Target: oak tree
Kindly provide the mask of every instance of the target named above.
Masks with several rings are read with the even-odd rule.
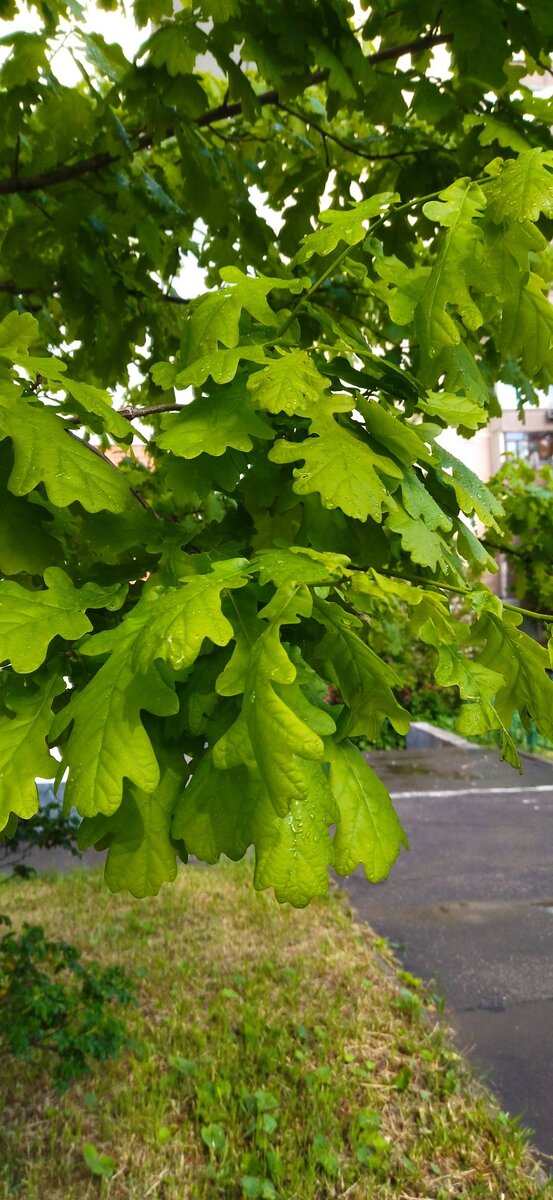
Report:
[[[405,838],[387,792],[351,739],[375,739],[385,718],[402,734],[410,720],[399,699],[402,674],[371,645],[371,621],[400,599],[410,612],[410,635],[432,648],[437,683],[460,689],[460,732],[502,731],[504,757],[519,762],[508,729],[514,710],[553,737],[553,705],[546,650],[521,629],[523,611],[504,605],[476,576],[496,567],[481,530],[493,538],[503,512],[496,496],[443,446],[442,431],[455,427],[468,440],[499,411],[494,386],[504,380],[529,404],[549,385],[553,371],[550,232],[553,215],[551,104],[540,91],[553,47],[553,9],[549,1],[367,0],[189,0],[134,0],[134,18],[144,37],[133,58],[74,0],[35,0],[30,30],[13,0],[1,0],[0,139],[0,661],[0,825],[7,836],[37,809],[35,777],[66,776],[65,801],[82,815],[81,845],[107,848],[106,882],[141,897],[156,892],[190,853],[207,862],[255,848],[255,884],[298,906],[325,892],[329,865],[342,875],[363,864],[369,881],[385,877]],[[78,74],[68,84],[59,65],[69,52]],[[459,594],[471,619],[455,616]],[[331,683],[342,703],[325,702]]]

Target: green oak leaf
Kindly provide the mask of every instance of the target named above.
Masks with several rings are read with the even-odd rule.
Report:
[[[125,778],[146,791],[152,793],[159,783],[159,769],[152,745],[140,718],[142,709],[164,717],[178,711],[178,698],[163,681],[154,665],[139,674],[132,662],[133,651],[142,634],[149,610],[145,606],[136,609],[114,630],[94,635],[79,651],[91,656],[109,653],[108,658],[84,687],[75,689],[68,704],[56,717],[51,737],[58,738],[71,725],[69,736],[63,743],[59,778],[67,766],[69,770],[64,799],[68,806],[74,805],[83,816],[93,816],[100,812],[110,815],[120,806]]]
[[[117,584],[108,589],[89,584],[77,590],[64,571],[56,567],[49,567],[44,573],[45,590],[30,590],[13,581],[0,581],[0,661],[9,661],[14,671],[24,674],[35,671],[45,659],[49,643],[56,635],[68,640],[77,640],[93,628],[85,613],[86,608],[104,608],[113,609],[122,606],[127,589]]]
[[[172,0],[134,0],[133,9],[135,21],[139,28],[142,28],[151,21],[157,26],[160,25],[163,17],[171,17],[173,14],[173,9]]]
[[[224,649],[201,655],[192,669],[186,673],[186,685],[179,697],[180,704],[178,717],[171,723],[173,727],[195,736],[209,733],[212,716],[216,714],[219,704],[219,698],[215,690],[215,683],[226,663],[228,656]]]
[[[429,391],[424,399],[420,400],[419,407],[429,416],[441,420],[445,426],[462,427],[467,429],[474,430],[487,423],[488,413],[480,404],[469,396],[445,392],[438,393]]]
[[[64,361],[50,357],[36,357],[14,347],[10,355],[11,362],[23,368],[33,378],[33,382],[43,385],[46,380],[50,390],[56,392],[63,389],[72,400],[72,410],[82,417],[83,424],[94,428],[101,432],[109,433],[120,441],[129,441],[132,437],[132,429],[128,421],[113,408],[111,396],[107,390],[96,387],[90,384],[76,381],[67,375]],[[66,406],[71,402],[65,401]]]
[[[423,265],[409,267],[395,255],[384,255],[380,252],[375,255],[374,267],[380,279],[372,288],[374,294],[382,299],[387,307],[393,322],[398,325],[409,325],[413,320],[414,314],[430,273],[430,267]]]
[[[91,418],[98,418],[101,429],[120,441],[131,441],[133,431],[128,421],[113,408],[110,394],[107,390],[98,388],[87,383],[77,382],[65,375],[60,384],[71,397],[74,402],[74,411],[83,416],[83,424],[87,425]]]
[[[454,523],[457,531],[457,538],[456,542],[458,554],[467,562],[471,562],[480,569],[495,575],[499,569],[498,563],[492,556],[465,521],[461,518],[457,518]]]
[[[322,584],[330,580],[340,580],[348,571],[349,559],[344,555],[329,553],[320,553],[308,547],[291,546],[282,549],[266,550],[259,550],[250,563],[250,570],[259,571],[259,580],[262,586],[270,581],[278,587],[288,583]]]
[[[396,508],[388,487],[380,477],[397,480],[402,477],[402,470],[394,460],[377,452],[356,432],[362,427],[352,421],[346,429],[333,418],[335,413],[349,412],[355,406],[351,396],[321,396],[317,413],[311,418],[310,431],[312,435],[300,442],[277,441],[269,454],[270,461],[283,464],[303,460],[304,466],[294,471],[294,491],[300,495],[318,492],[325,508],[339,508],[347,515],[364,521],[370,516],[373,520],[381,521],[383,507]]]
[[[518,754],[508,730],[509,721],[504,721],[496,706],[496,695],[503,682],[500,659],[495,660],[492,668],[481,656],[475,657],[470,645],[474,632],[453,618],[449,612],[445,597],[427,593],[414,613],[412,619],[412,628],[417,637],[437,650],[437,659],[434,673],[437,684],[444,687],[457,686],[461,697],[465,702],[456,723],[457,732],[469,735],[479,734],[500,729],[503,740],[503,755],[515,768],[520,765]]]
[[[48,66],[46,57],[47,41],[43,36],[19,30],[13,34],[7,35],[7,41],[12,47],[11,53],[0,68],[0,83],[3,92],[13,88],[20,88],[31,80],[36,80],[41,71]],[[1,39],[6,45],[6,38]]]
[[[58,675],[43,679],[19,680],[7,676],[2,682],[0,697],[2,708],[0,715],[0,830],[4,829],[12,813],[27,820],[38,811],[38,795],[35,781],[37,777],[51,778],[57,764],[48,752],[46,740],[50,735],[53,721],[52,706],[54,699],[64,691],[65,685]]]
[[[408,848],[407,839],[394,809],[387,789],[370,767],[361,753],[351,742],[334,743],[329,740],[327,744],[327,754],[330,762],[329,781],[339,812],[334,842],[334,866],[338,875],[350,875],[362,863],[368,881],[375,883],[386,878],[402,847]]]
[[[313,410],[329,387],[329,381],[319,373],[307,351],[295,349],[270,362],[261,371],[256,371],[249,376],[246,386],[252,395],[255,406],[272,413],[285,412],[289,414],[310,415]]]
[[[401,486],[401,490],[404,508],[388,515],[386,526],[400,535],[404,551],[410,555],[414,562],[436,571],[439,565],[446,574],[450,574],[459,579],[461,576],[460,565],[454,552],[444,540],[441,530],[448,532],[452,529],[452,522],[435,501],[417,474],[411,467],[405,471]]]
[[[176,374],[174,382],[177,387],[182,389],[191,386],[197,387],[203,385],[210,376],[218,384],[228,383],[234,378],[241,360],[260,363],[264,361],[264,355],[263,346],[244,344],[229,348],[214,350],[196,358]],[[160,381],[160,375],[152,373],[155,382]]]
[[[255,848],[254,887],[259,890],[273,888],[277,901],[290,903],[295,907],[304,907],[315,897],[324,897],[328,891],[328,869],[334,862],[333,847],[328,827],[338,818],[338,811],[324,772],[320,764],[303,760],[300,767],[304,799],[291,799],[289,810],[280,817],[275,815],[271,802],[263,792],[259,796],[253,815],[253,837]]]
[[[301,717],[295,710],[296,692],[292,685],[296,678],[296,669],[280,640],[279,631],[283,623],[295,622],[310,610],[309,595],[305,598],[295,587],[282,587],[269,606],[259,614],[259,634],[251,645],[243,677],[236,675],[236,688],[243,688],[243,701],[240,715],[214,747],[213,757],[216,767],[226,769],[242,765],[257,771],[277,814],[284,815],[294,800],[306,800],[308,795],[303,768],[303,760],[320,761],[323,755],[323,742],[310,723],[304,719],[305,711],[303,704]],[[312,716],[316,720],[317,712],[314,708]]]
[[[453,557],[442,537],[436,531],[429,528],[422,519],[414,519],[405,511],[399,511],[390,514],[387,521],[387,528],[400,535],[403,550],[411,557],[414,562],[426,567],[436,573],[438,565],[447,575],[450,571]]]
[[[229,289],[240,312],[243,308],[253,317],[262,324],[266,326],[272,326],[278,323],[279,316],[268,306],[267,297],[273,290],[286,290],[293,294],[300,293],[311,284],[309,279],[269,277],[260,274],[253,276],[245,275],[237,266],[230,266],[220,269],[220,275],[223,281],[231,285]]]
[[[514,289],[505,299],[502,306],[501,319],[498,341],[500,351],[506,357],[519,358],[526,374],[532,378],[547,363],[553,363],[553,307],[548,298],[548,284],[532,270],[527,276],[524,285]]]
[[[426,595],[416,610],[413,619],[413,625],[422,641],[435,647],[438,652],[438,659],[434,676],[441,686],[457,686],[463,699],[474,701],[492,701],[503,680],[499,670],[487,668],[464,652],[468,645],[469,635],[467,627],[459,625],[449,613],[445,600],[441,597]],[[444,635],[447,631],[448,640],[444,642]]]
[[[476,514],[486,526],[499,530],[497,521],[503,514],[503,507],[500,502],[474,472],[457,458],[439,445],[435,444],[434,450],[440,464],[443,481],[454,489],[458,504],[462,511],[467,515]]]
[[[350,736],[363,735],[372,740],[376,738],[386,716],[399,734],[406,734],[410,724],[409,714],[396,700],[391,688],[400,686],[400,681],[393,669],[373,652],[361,639],[356,631],[362,627],[361,621],[334,603],[317,599],[314,605],[314,616],[324,627],[326,632],[316,652],[326,671],[328,678],[337,684],[349,711],[339,725],[339,733]]]
[[[6,489],[4,481],[0,478],[0,571],[4,575],[16,575],[23,572],[33,575],[42,574],[47,566],[59,562],[63,556],[60,545],[47,531],[51,516],[42,506],[14,496]],[[4,458],[0,444],[0,459]]]
[[[372,400],[365,400],[359,397],[356,401],[356,406],[363,417],[367,430],[390,452],[401,462],[410,467],[413,462],[431,462],[431,454],[424,442],[416,426],[411,426],[396,413],[389,412],[382,404]]]
[[[514,127],[487,114],[467,114],[463,120],[463,124],[466,129],[481,128],[478,138],[481,145],[487,146],[496,142],[500,146],[510,148],[518,152],[527,150],[529,145],[528,140]],[[494,164],[492,163],[486,169],[489,173]]]
[[[493,395],[490,387],[479,368],[473,355],[463,341],[454,346],[450,347],[443,359],[444,376],[443,385],[445,390],[449,393],[457,393],[461,390],[478,405],[483,408],[490,408]]]
[[[388,604],[391,597],[401,601],[410,606],[415,606],[421,603],[424,595],[423,589],[405,580],[397,578],[389,578],[382,575],[372,567],[367,573],[356,572],[352,575],[351,584],[351,589],[347,596],[355,606],[360,602],[360,597],[368,596]]]
[[[547,243],[538,228],[528,221],[521,224],[511,223],[498,225],[488,220],[483,225],[484,240],[481,261],[482,281],[488,294],[495,296],[501,305],[510,299],[526,282],[529,266],[536,262],[536,255],[546,249]]]
[[[132,504],[133,498],[128,485],[121,473],[111,463],[94,453],[77,439],[50,408],[14,400],[2,394],[0,398],[0,438],[10,437],[14,446],[15,463],[8,482],[9,490],[17,496],[25,495],[43,482],[50,500],[61,508],[78,500],[88,513],[106,509],[113,512],[122,512]]]
[[[27,354],[29,346],[38,339],[38,321],[29,313],[18,313],[12,310],[0,323],[0,357],[12,362]]]
[[[436,502],[417,473],[412,469],[407,469],[404,474],[401,484],[402,498],[407,512],[416,520],[422,518],[426,526],[433,531],[439,529],[446,532],[450,531],[453,523]]]
[[[515,159],[506,160],[496,159],[485,168],[494,178],[486,187],[489,213],[493,220],[499,223],[508,220],[523,222],[527,220],[537,221],[542,213],[549,218],[553,217],[553,152],[536,147],[520,153]]]
[[[155,438],[160,449],[169,450],[180,458],[194,459],[204,452],[215,457],[223,455],[229,447],[241,451],[250,451],[253,445],[252,437],[271,441],[275,436],[273,428],[255,412],[247,393],[238,380],[222,388],[213,396],[196,400],[184,407],[182,413],[166,415],[162,422],[162,433]]]
[[[341,210],[327,209],[319,214],[319,220],[324,227],[305,237],[303,244],[294,261],[300,263],[307,261],[315,254],[324,256],[332,252],[340,242],[345,242],[347,246],[352,246],[364,240],[367,232],[365,225],[371,218],[379,215],[399,200],[399,195],[389,192],[376,194],[352,208]]]
[[[182,332],[181,345],[184,366],[190,366],[199,359],[216,352],[221,345],[227,349],[234,349],[239,341],[240,318],[243,309],[265,326],[274,326],[278,321],[278,317],[268,305],[267,296],[275,289],[284,289],[293,293],[301,292],[307,280],[271,278],[260,275],[247,277],[235,265],[221,269],[220,276],[229,285],[215,292],[208,293],[190,302]],[[161,381],[157,363],[155,379]]]
[[[155,385],[159,387],[164,391],[168,390],[174,387],[179,369],[178,364],[161,361],[154,364],[150,369],[150,374]]]
[[[240,695],[245,690],[250,659],[250,651],[260,632],[257,599],[253,591],[248,588],[237,593],[232,599],[233,612],[232,617],[235,641],[232,653],[214,682],[216,695],[224,697]]]
[[[235,347],[239,340],[240,305],[230,289],[222,289],[205,295],[193,301],[189,307],[183,333],[183,344],[194,349],[196,358],[202,350],[205,353],[215,351],[220,343],[227,348]]]
[[[184,786],[187,770],[183,757],[177,753],[169,754],[166,750],[160,762],[161,770],[159,783],[154,792],[149,793],[134,785],[127,785],[120,806],[112,817],[100,816],[84,820],[79,831],[79,844],[82,850],[96,843],[98,849],[108,849],[105,871],[105,880],[111,892],[127,891],[138,899],[157,895],[163,883],[174,881],[177,873],[177,850],[170,833],[173,814]]]
[[[482,233],[475,221],[484,211],[486,203],[485,194],[478,185],[465,180],[458,180],[440,193],[440,200],[427,203],[423,210],[426,216],[446,228],[436,260],[422,292],[415,311],[415,327],[425,361],[430,361],[461,341],[461,328],[454,315],[456,311],[467,329],[476,331],[482,323],[482,315],[470,291],[470,284],[477,271],[477,259]]]
[[[132,656],[132,666],[139,670],[146,670],[156,658],[167,660],[175,670],[182,670],[192,665],[200,653],[204,641],[207,637],[218,646],[226,646],[233,636],[233,627],[221,610],[221,595],[224,591],[243,587],[248,581],[244,574],[245,560],[237,559],[217,563],[209,573],[190,577],[182,581],[179,587],[165,590],[155,589],[144,597],[142,610],[146,617],[144,628],[136,642]]]
[[[170,77],[191,75],[196,59],[206,46],[206,36],[196,23],[189,20],[185,23],[163,22],[160,26],[140,49],[140,57],[148,52],[149,60],[157,67],[165,67]]]
[[[547,650],[517,627],[523,621],[520,613],[505,611],[500,619],[496,613],[488,611],[479,619],[473,630],[475,640],[482,639],[486,642],[478,660],[481,669],[500,671],[503,680],[495,695],[494,705],[504,725],[508,727],[514,712],[518,710],[525,719],[533,720],[546,738],[553,741],[553,682],[546,673],[550,665]]]
[[[172,836],[183,841],[189,853],[208,863],[215,863],[223,854],[235,861],[242,858],[253,839],[252,824],[252,811],[255,798],[249,791],[248,773],[243,765],[227,770],[215,768],[211,753],[207,753],[200,761],[188,785],[181,793],[176,804],[172,827]]]

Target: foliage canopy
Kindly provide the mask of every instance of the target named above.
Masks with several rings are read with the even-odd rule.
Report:
[[[402,734],[410,721],[397,696],[402,676],[371,645],[371,619],[399,600],[409,607],[412,634],[434,650],[438,684],[458,687],[463,703],[458,729],[468,733],[502,730],[504,756],[519,761],[507,731],[514,710],[553,735],[548,654],[519,628],[523,617],[466,577],[496,568],[474,524],[496,533],[503,511],[498,498],[439,442],[447,426],[469,438],[497,412],[496,381],[514,383],[522,404],[550,384],[553,368],[549,233],[553,213],[553,150],[549,104],[527,82],[550,66],[553,12],[547,0],[481,0],[468,16],[464,3],[374,0],[357,11],[345,0],[189,0],[174,14],[171,0],[135,0],[134,16],[145,37],[133,60],[87,24],[78,0],[36,2],[36,32],[19,29],[14,0],[2,0],[4,61],[0,71],[0,489],[0,660],[0,824],[7,834],[36,810],[35,777],[52,774],[51,747],[59,749],[66,801],[82,815],[81,844],[108,848],[106,880],[139,896],[155,893],[189,853],[209,862],[256,847],[256,885],[297,906],[326,891],[328,865],[347,873],[363,862],[369,880],[385,876],[405,839],[387,793],[349,738],[375,738],[385,718]],[[71,87],[58,78],[56,61],[67,43],[80,74]],[[196,265],[206,273],[203,295],[185,294]],[[469,618],[459,622],[450,599],[464,593]],[[324,700],[330,681],[343,701],[331,709]],[[448,68],[439,72],[432,54],[445,47]],[[146,461],[133,452],[133,437],[145,443]]]

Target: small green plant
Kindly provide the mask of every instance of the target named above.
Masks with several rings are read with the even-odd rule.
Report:
[[[60,940],[49,941],[40,926],[24,925],[21,933],[16,934],[9,917],[0,914],[0,924],[8,928],[0,939],[0,1059],[13,1056],[42,1063],[44,1053],[50,1057],[54,1082],[62,1091],[75,1079],[86,1073],[92,1060],[113,1059],[127,1042],[125,1023],[115,1010],[117,1006],[128,1006],[133,998],[133,984],[119,966],[101,967],[95,962],[83,965],[78,948]]]
[[[85,1143],[82,1149],[84,1161],[90,1172],[97,1177],[109,1179],[113,1175],[115,1168],[115,1164],[113,1158],[108,1155],[99,1153],[96,1147],[90,1143]]]

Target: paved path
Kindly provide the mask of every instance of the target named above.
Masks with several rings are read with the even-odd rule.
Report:
[[[446,749],[371,753],[369,760],[388,786],[411,843],[410,853],[402,854],[386,883],[369,886],[360,870],[343,883],[357,915],[395,943],[406,967],[423,978],[435,980],[446,1001],[459,1041],[496,1092],[503,1106],[535,1131],[534,1143],[545,1155],[553,1155],[553,766],[525,756],[522,776],[498,760],[496,753],[450,747]]]

